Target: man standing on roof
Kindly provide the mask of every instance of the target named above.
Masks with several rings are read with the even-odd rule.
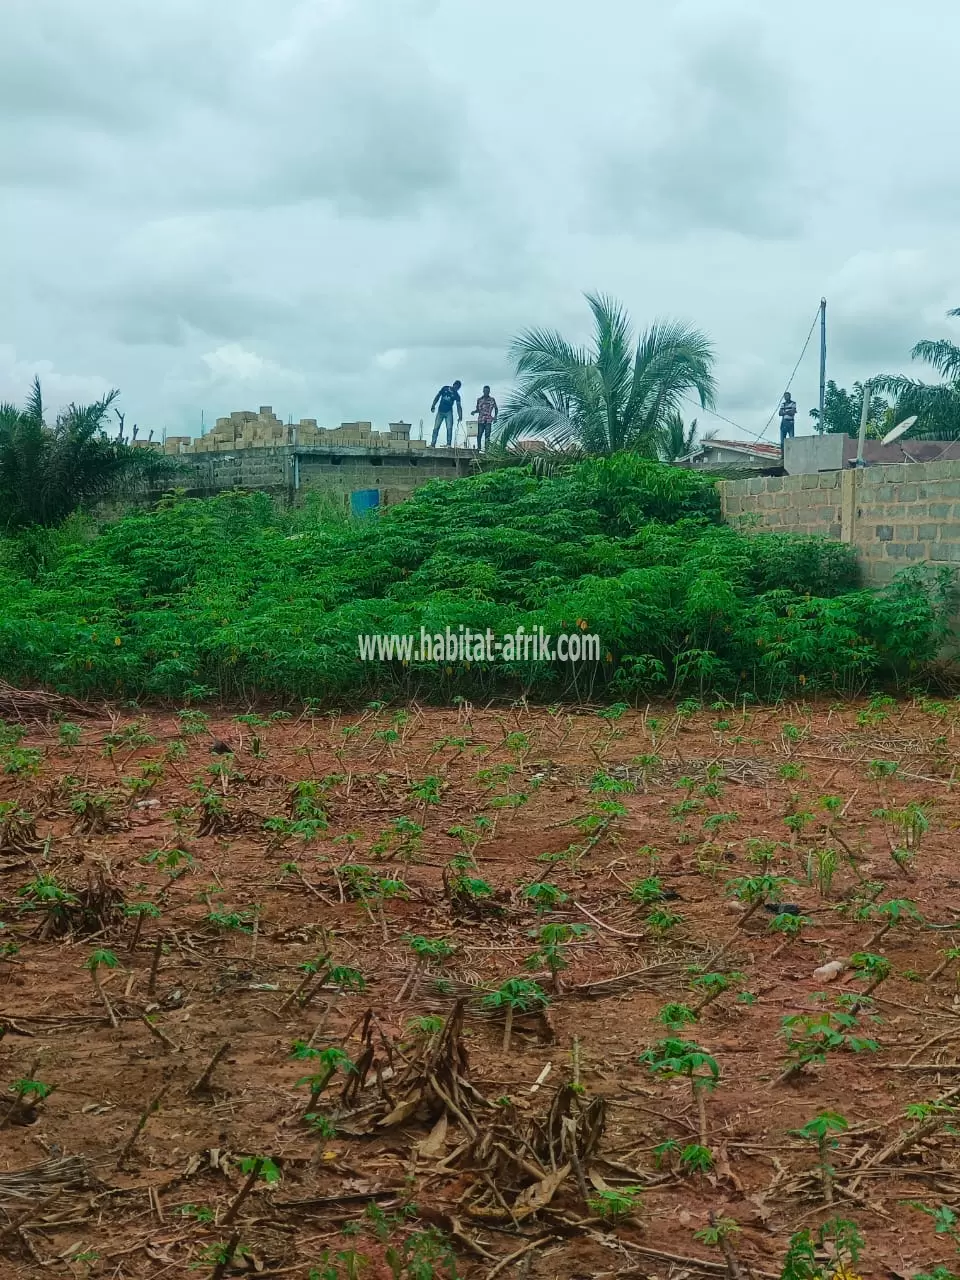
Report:
[[[797,410],[797,405],[788,389],[784,392],[783,400],[779,408],[780,424],[781,450],[783,450],[786,437],[794,438],[795,419]]]
[[[487,446],[489,447],[492,425],[496,422],[498,415],[498,406],[489,385],[484,385],[482,394],[477,401],[475,411],[477,418],[477,453],[483,450],[484,435],[486,435]]]
[[[456,404],[458,419],[458,424],[462,422],[463,410],[460,396],[461,380],[455,380],[452,385],[444,385],[438,392],[431,405],[431,413],[436,409],[436,417],[431,442],[431,447],[436,447],[438,437],[441,425],[446,424],[447,447],[452,447],[453,441],[453,409]]]

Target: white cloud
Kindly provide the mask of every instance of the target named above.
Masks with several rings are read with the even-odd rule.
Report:
[[[960,20],[955,0],[926,0],[922,13],[855,0],[807,0],[803,15],[759,0],[677,0],[660,6],[608,0],[589,14],[570,0],[204,0],[4,0],[0,54],[0,243],[6,246],[0,326],[0,393],[20,400],[39,369],[50,401],[89,398],[119,385],[132,422],[177,432],[236,409],[271,402],[284,417],[420,421],[439,385],[461,377],[468,399],[490,381],[502,403],[509,382],[508,339],[524,326],[555,326],[579,340],[589,327],[582,291],[603,289],[621,298],[639,327],[672,315],[704,326],[718,348],[719,409],[752,432],[762,428],[795,363],[822,292],[828,294],[828,375],[844,385],[882,369],[909,368],[913,342],[952,330],[942,311],[960,304],[955,229],[959,189],[948,164],[960,118],[951,78]],[[791,387],[803,411],[817,400],[817,344],[814,338]],[[880,72],[894,47],[899,64],[924,67],[905,93],[886,93]]]
[[[30,390],[35,376],[40,378],[42,395],[47,412],[45,416],[52,418],[70,403],[84,404],[99,400],[112,389],[111,384],[100,375],[64,373],[55,368],[52,362],[46,359],[31,360],[19,357],[13,345],[0,344],[0,402],[23,404]]]
[[[279,379],[298,381],[302,376],[235,343],[229,343],[203,354],[201,358],[215,379],[236,382],[262,382],[268,378],[274,381]]]
[[[376,354],[375,363],[378,368],[388,371],[396,370],[406,363],[409,353],[403,348],[391,348]]]

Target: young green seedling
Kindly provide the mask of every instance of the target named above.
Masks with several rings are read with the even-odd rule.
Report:
[[[883,922],[863,947],[863,952],[872,952],[885,935],[900,923],[910,920],[922,924],[924,919],[912,901],[901,899],[893,899],[879,905],[868,905],[858,914],[861,919],[878,919]]]
[[[740,1233],[739,1223],[729,1218],[718,1218],[712,1210],[709,1215],[709,1226],[694,1233],[694,1239],[712,1247],[718,1248],[723,1255],[726,1264],[728,1280],[741,1280],[742,1274],[732,1243]]]
[[[783,1018],[781,1025],[790,1060],[776,1083],[787,1081],[804,1070],[809,1064],[825,1063],[828,1053],[843,1050],[857,1053],[878,1051],[879,1045],[875,1040],[857,1034],[859,1026],[856,1016],[843,1010],[822,1010],[818,1012],[794,1014]]]
[[[104,949],[98,949],[93,951],[85,962],[84,966],[90,973],[96,992],[107,1011],[111,1024],[115,1028],[119,1025],[112,1007],[102,986],[99,975],[100,968],[114,969],[120,966],[117,956],[110,950]]]
[[[868,985],[862,994],[866,998],[892,973],[892,963],[885,957],[867,952],[857,952],[850,956],[850,966],[859,978],[867,980]]]
[[[952,946],[942,952],[943,958],[936,968],[929,974],[925,981],[928,983],[932,983],[952,964],[960,959],[960,947]],[[960,984],[960,973],[959,971],[957,980]]]
[[[630,887],[630,901],[646,906],[662,901],[664,897],[664,888],[662,882],[658,877],[652,876],[634,882]]]
[[[698,1109],[700,1146],[708,1150],[705,1093],[714,1089],[719,1081],[720,1071],[717,1061],[709,1052],[694,1042],[673,1038],[667,1038],[657,1042],[639,1056],[638,1061],[647,1067],[652,1073],[670,1078],[684,1078],[689,1082],[694,1102]]]
[[[596,1191],[587,1201],[590,1212],[614,1225],[633,1215],[641,1206],[642,1187],[624,1187],[613,1190],[609,1189]]]
[[[722,944],[720,949],[713,958],[715,962],[720,959],[750,919],[771,899],[778,900],[784,888],[796,882],[788,878],[767,873],[758,876],[737,878],[729,882],[728,887],[734,899],[747,905],[737,924],[737,930]]]
[[[134,927],[128,949],[131,954],[135,952],[140,938],[144,919],[148,918],[155,919],[161,916],[160,908],[155,903],[147,902],[125,904],[123,907],[124,915],[135,920]]]
[[[810,924],[810,920],[805,916],[788,913],[779,913],[769,921],[768,930],[783,935],[782,940],[771,954],[771,959],[775,958],[780,955],[790,942],[800,937],[804,928]]]
[[[681,1032],[686,1025],[697,1022],[697,1015],[691,1007],[683,1003],[673,1002],[663,1006],[657,1013],[657,1020],[671,1032]]]
[[[829,897],[833,881],[840,864],[840,856],[835,848],[819,846],[810,850],[807,860],[807,884],[816,884],[821,897],[825,898]]]
[[[332,966],[325,976],[325,982],[334,985],[335,991],[331,996],[311,1037],[311,1044],[322,1035],[338,1000],[345,991],[365,991],[367,984],[366,977],[357,969],[350,966]]]
[[[442,963],[453,955],[456,949],[454,945],[445,939],[429,939],[419,935],[406,934],[403,939],[407,943],[415,958],[415,963],[396,998],[397,1003],[401,1002],[410,987],[409,999],[413,999],[423,975],[432,962]]]
[[[520,978],[512,978],[507,981],[497,990],[488,994],[481,1002],[485,1008],[505,1011],[505,1020],[502,1047],[503,1054],[509,1053],[515,1012],[526,1012],[534,1009],[546,1007],[549,1002],[549,998],[536,982]]]
[[[832,1204],[834,1199],[833,1186],[834,1169],[829,1162],[829,1152],[838,1146],[838,1141],[831,1134],[845,1132],[849,1126],[845,1117],[838,1113],[827,1111],[822,1111],[800,1128],[789,1132],[794,1135],[817,1144],[818,1156],[818,1166],[825,1205]]]
[[[744,974],[739,972],[723,973],[712,972],[695,976],[691,980],[691,987],[702,996],[698,1003],[693,1006],[693,1012],[698,1019],[702,1011],[726,992],[739,986],[745,979]]]
[[[535,882],[522,887],[520,893],[521,898],[531,904],[538,913],[543,913],[554,910],[568,901],[569,895],[563,891],[559,887],[548,882]]]
[[[315,1112],[319,1097],[327,1087],[337,1071],[347,1074],[356,1070],[355,1064],[342,1049],[333,1046],[319,1051],[303,1041],[295,1041],[290,1055],[298,1061],[310,1061],[316,1069],[310,1074],[297,1081],[298,1086],[309,1085],[310,1095],[305,1111],[309,1113]]]
[[[21,1078],[14,1081],[8,1088],[13,1098],[0,1123],[2,1129],[13,1116],[33,1119],[39,1106],[53,1091],[55,1087],[39,1080],[30,1078]]]
[[[527,968],[538,969],[544,966],[549,970],[554,992],[560,994],[560,971],[568,966],[565,949],[570,942],[591,936],[592,932],[591,926],[576,924],[545,924],[537,930],[530,931],[529,936],[538,942],[540,948],[526,959],[525,964]]]

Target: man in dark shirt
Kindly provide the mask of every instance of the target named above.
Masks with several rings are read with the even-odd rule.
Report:
[[[484,436],[489,447],[492,426],[498,416],[498,406],[489,385],[485,385],[481,396],[477,401],[475,411],[477,418],[477,453],[483,450]]]
[[[446,424],[447,447],[451,447],[453,442],[453,409],[456,404],[458,423],[462,422],[462,405],[460,396],[461,380],[455,380],[452,385],[444,385],[438,392],[431,405],[431,413],[436,408],[436,417],[431,442],[431,447],[436,447],[438,437],[441,425]]]
[[[783,449],[784,442],[787,437],[793,438],[797,405],[792,398],[789,389],[784,394],[782,402],[779,409],[780,423],[781,449]]]

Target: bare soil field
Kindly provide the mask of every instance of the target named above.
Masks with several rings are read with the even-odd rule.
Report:
[[[816,1252],[805,1276],[836,1272],[854,1223],[864,1242],[855,1274],[906,1277],[956,1263],[949,1212],[960,1211],[960,1163],[952,1102],[960,1100],[960,871],[957,856],[960,703],[874,701],[754,709],[665,705],[639,710],[371,708],[360,714],[290,717],[222,712],[81,714],[80,709],[0,708],[0,1276],[158,1276],[449,1277],[780,1276],[791,1236],[807,1229]]]

